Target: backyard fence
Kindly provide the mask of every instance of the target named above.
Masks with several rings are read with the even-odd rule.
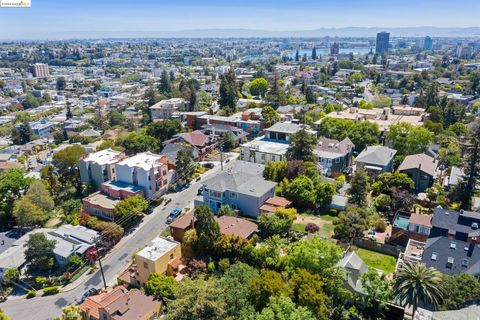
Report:
[[[397,259],[401,252],[401,250],[400,249],[394,246],[386,244],[379,243],[373,240],[362,238],[356,238],[352,241],[354,245],[360,248],[377,252],[396,257]]]

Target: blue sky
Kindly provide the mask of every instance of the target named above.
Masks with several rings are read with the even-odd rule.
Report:
[[[113,32],[124,31],[139,32],[168,31],[217,28],[238,28],[276,30],[302,30],[326,27],[394,27],[427,26],[460,27],[479,26],[480,0],[299,0],[180,0],[32,0],[32,7],[18,9],[0,8],[0,38],[9,38],[48,35],[72,32]]]

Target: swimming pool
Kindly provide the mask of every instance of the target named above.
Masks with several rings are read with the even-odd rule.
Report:
[[[405,216],[397,215],[396,220],[395,218],[394,226],[402,229],[407,230],[408,228],[409,222],[409,218]]]

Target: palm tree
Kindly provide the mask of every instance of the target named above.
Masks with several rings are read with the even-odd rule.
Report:
[[[419,304],[424,303],[429,303],[438,306],[443,299],[444,291],[442,287],[442,274],[433,267],[428,267],[422,263],[415,263],[405,262],[405,263],[397,274],[395,280],[394,286],[395,294],[399,301],[408,305],[411,305],[413,309],[412,320]]]

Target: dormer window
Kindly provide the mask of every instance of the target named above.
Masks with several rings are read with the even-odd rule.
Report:
[[[437,259],[437,253],[435,252],[433,252],[431,256],[431,260],[436,261]]]
[[[456,242],[452,241],[450,243],[450,249],[451,249],[455,250],[456,248]]]
[[[462,262],[462,267],[468,267],[469,265],[469,260],[467,259],[463,259]]]

